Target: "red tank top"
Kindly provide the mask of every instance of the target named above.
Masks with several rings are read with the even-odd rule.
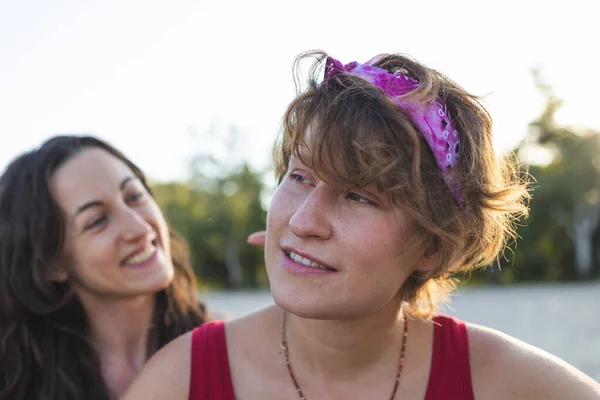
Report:
[[[467,330],[466,325],[462,321],[443,315],[435,315],[434,320],[434,338],[432,362],[425,400],[474,400],[472,388],[469,358]],[[226,343],[224,321],[212,321],[194,329],[192,339],[191,374],[190,379],[189,400],[235,400],[228,359]]]

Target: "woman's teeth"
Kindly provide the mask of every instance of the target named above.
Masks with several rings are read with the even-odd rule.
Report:
[[[133,265],[142,263],[146,261],[153,256],[156,250],[156,247],[152,244],[145,249],[141,252],[136,254],[130,258],[126,259],[125,264],[129,265]]]
[[[330,270],[330,269],[312,261],[299,255],[295,253],[290,251],[286,251],[286,252],[290,258],[296,262],[300,263],[304,265],[308,266],[325,270]]]

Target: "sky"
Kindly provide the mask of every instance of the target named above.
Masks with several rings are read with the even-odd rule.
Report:
[[[271,166],[271,148],[285,108],[294,95],[292,67],[294,57],[307,49],[322,49],[343,62],[364,61],[379,53],[403,52],[444,73],[474,94],[486,96],[484,102],[493,116],[497,151],[506,152],[526,136],[527,124],[542,112],[544,101],[534,86],[531,70],[540,66],[544,78],[566,102],[558,117],[560,122],[600,129],[600,113],[596,111],[595,98],[600,91],[600,56],[596,50],[598,37],[594,1],[572,0],[568,2],[516,1],[490,2],[466,0],[440,1],[388,1],[368,2],[327,0],[273,1],[130,0],[126,1],[100,0],[0,0],[0,170],[20,153],[33,148],[52,135],[67,133],[96,135],[118,147],[156,181],[186,179],[190,158],[197,153],[210,154],[229,166],[247,162],[259,170]],[[237,132],[234,146],[226,146],[231,131]]]

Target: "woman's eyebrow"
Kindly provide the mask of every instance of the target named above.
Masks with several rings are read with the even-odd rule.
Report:
[[[103,202],[99,200],[92,200],[78,207],[73,217],[74,218],[76,217],[86,210],[95,207],[102,206]],[[119,190],[123,190],[126,185],[135,178],[131,176],[126,176],[121,182],[119,186]]]

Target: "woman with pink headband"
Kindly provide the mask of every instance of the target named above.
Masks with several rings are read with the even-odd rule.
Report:
[[[515,237],[513,222],[527,214],[528,193],[512,162],[498,158],[492,148],[491,118],[478,99],[441,74],[403,55],[381,55],[363,64],[344,64],[320,52],[301,55],[297,62],[316,57],[307,86],[288,107],[274,154],[278,183],[268,214],[265,244],[266,266],[275,305],[230,322],[209,322],[171,342],[151,359],[125,396],[126,400],[147,399],[310,399],[599,399],[600,389],[595,381],[562,361],[504,334],[434,312],[435,307],[455,288],[451,275],[489,264],[502,253],[508,240]]]

